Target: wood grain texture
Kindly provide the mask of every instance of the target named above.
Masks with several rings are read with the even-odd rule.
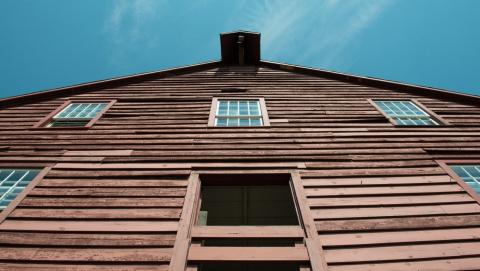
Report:
[[[196,226],[192,228],[192,232],[191,234],[192,238],[198,238],[202,239],[207,238],[291,238],[302,239],[304,236],[304,232],[300,227],[296,226],[238,226],[234,227],[224,226]]]
[[[289,262],[296,261],[309,261],[307,250],[305,248],[291,247],[253,247],[249,248],[245,247],[191,247],[189,251],[188,258],[191,261],[200,261],[204,262],[219,261],[247,261],[251,262],[262,261],[282,262],[285,261]]]
[[[298,182],[305,193],[303,208],[313,220],[310,232],[318,231],[318,242],[305,244],[313,248],[323,245],[311,261],[319,262],[323,253],[329,270],[478,270],[478,248],[480,220],[480,209],[475,199],[437,164],[436,159],[480,159],[480,108],[475,104],[419,92],[367,85],[357,82],[290,72],[274,63],[258,67],[220,66],[216,63],[204,66],[194,72],[168,77],[164,74],[151,74],[134,81],[124,80],[116,84],[106,83],[93,90],[80,90],[42,100],[24,99],[22,103],[0,109],[0,167],[53,167],[8,215],[0,226],[0,243],[5,250],[0,270],[168,270],[175,242],[185,204],[189,176],[192,170],[209,174],[254,172],[271,173],[288,170],[299,170]],[[264,98],[270,121],[269,127],[221,128],[207,127],[213,97],[228,97],[233,94],[220,91],[232,88],[248,89],[234,96]],[[90,129],[30,129],[68,100],[117,100]],[[367,101],[375,99],[414,99],[450,125],[436,127],[395,127]],[[186,258],[188,244],[180,249]]]
[[[199,175],[196,173],[192,173],[188,180],[188,184],[187,191],[181,217],[179,223],[179,229],[177,230],[177,234],[174,247],[173,248],[174,251],[171,262],[170,261],[169,271],[184,270],[187,266],[187,257],[191,240],[190,235],[191,228],[195,220],[194,215],[197,206],[195,205],[199,196],[200,192],[200,184]]]

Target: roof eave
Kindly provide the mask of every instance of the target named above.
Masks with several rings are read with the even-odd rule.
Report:
[[[314,68],[288,64],[265,60],[261,60],[259,64],[271,68],[308,75],[317,76],[359,84],[380,88],[383,88],[425,95],[433,95],[437,98],[454,99],[465,103],[477,105],[480,103],[480,96],[447,90],[436,88],[415,85],[399,82],[369,77],[360,76],[325,70]]]
[[[81,93],[91,91],[102,88],[116,86],[122,84],[129,84],[144,80],[155,78],[161,78],[189,73],[213,68],[223,66],[221,61],[211,61],[202,63],[163,70],[132,75],[91,82],[70,86],[53,89],[0,99],[0,108],[4,108],[34,101],[46,100],[55,97]],[[416,94],[433,95],[437,98],[453,99],[459,101],[470,104],[478,105],[480,102],[480,96],[441,89],[415,85],[375,78],[354,75],[320,69],[269,61],[265,60],[261,60],[258,65],[270,68],[315,76],[321,76],[327,78],[376,87],[408,92]]]
[[[212,61],[191,65],[178,67],[157,71],[142,73],[103,80],[96,81],[75,85],[52,89],[40,91],[6,98],[0,99],[0,108],[8,107],[30,102],[48,99],[54,97],[71,95],[72,94],[77,94],[101,88],[116,86],[122,84],[129,84],[154,78],[161,78],[189,73],[203,70],[217,67],[221,65],[221,61]]]

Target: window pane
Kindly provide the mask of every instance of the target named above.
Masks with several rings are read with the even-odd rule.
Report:
[[[17,195],[21,193],[26,186],[32,181],[39,172],[39,170],[29,169],[0,169],[0,210],[5,208],[10,202],[14,200]]]
[[[228,115],[231,116],[237,116],[239,115],[238,110],[238,101],[229,101],[229,108]]]
[[[239,115],[240,114],[242,116],[248,116],[249,114],[249,112],[248,101],[240,101]]]
[[[413,125],[417,126],[432,125],[439,125],[439,123],[432,119],[430,115],[424,111],[412,102],[410,101],[374,101],[379,107],[387,116],[392,117],[396,125]]]
[[[98,104],[88,104],[83,110],[76,115],[77,118],[89,118],[87,117],[91,114],[95,114],[94,117],[96,114],[96,109],[98,106]]]
[[[205,225],[228,225],[232,226],[245,225],[298,225],[298,220],[293,200],[289,186],[287,185],[266,185],[212,186],[207,185],[202,187],[202,198],[201,209],[205,214]]]
[[[429,115],[412,102],[407,102],[409,103],[404,102],[403,104],[408,110],[416,115],[423,116],[429,116]]]
[[[249,101],[249,105],[250,115],[252,116],[256,116],[260,115],[260,108],[259,101]]]
[[[239,118],[227,118],[227,126],[239,126]]]
[[[72,104],[74,103],[70,104],[66,107],[58,114],[53,118],[64,118],[68,115],[78,107],[81,105],[79,104]]]
[[[15,184],[15,181],[4,181],[0,186],[3,187],[9,187]]]
[[[480,194],[480,164],[476,165],[455,165],[451,166],[451,167],[459,177],[463,179],[466,183],[476,191],[476,193]]]
[[[54,120],[47,125],[47,127],[83,127],[89,123],[91,121],[89,120]]]
[[[260,104],[259,100],[219,100],[217,105],[218,105],[216,116],[215,126],[240,126],[244,127],[249,126],[262,126],[263,124],[261,115]],[[229,118],[220,118],[223,117],[228,117]],[[253,116],[256,118],[251,118]]]
[[[452,166],[451,168],[454,170],[457,175],[463,179],[466,178],[470,177],[470,176],[467,170],[464,169],[468,167],[469,166]]]
[[[216,126],[227,126],[227,119],[225,118],[217,118],[216,121]]]
[[[262,124],[262,119],[260,118],[251,118],[251,123],[250,121],[251,126],[261,126]]]
[[[69,113],[65,115],[65,118],[73,118],[81,112],[87,107],[87,104],[79,104],[75,107],[76,108],[72,110],[71,109]]]
[[[240,119],[240,126],[250,126],[250,122],[248,118],[244,118]]]
[[[228,101],[222,100],[220,100],[218,104],[218,111],[217,115],[220,116],[226,116],[228,111]]]
[[[53,118],[57,120],[60,119],[91,119],[97,116],[98,113],[106,107],[107,103],[72,103],[65,108],[58,114]]]

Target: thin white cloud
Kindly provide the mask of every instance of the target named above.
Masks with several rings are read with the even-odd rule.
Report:
[[[142,28],[149,25],[152,22],[162,9],[161,6],[167,2],[152,0],[118,0],[113,3],[115,3],[109,16],[106,17],[105,24],[105,29],[107,33],[113,37],[115,42],[120,42],[124,40],[131,40],[135,41],[142,38],[141,32]]]
[[[298,41],[304,44],[304,50],[292,60],[296,63],[305,63],[312,58],[317,59],[316,63],[327,67],[335,62],[342,61],[339,56],[345,48],[387,9],[395,0],[324,0],[320,1],[308,0],[294,0],[290,1],[272,0],[265,0],[256,5],[245,5],[245,9],[250,27],[262,33],[262,51],[268,54],[269,58],[276,59],[281,57],[290,45]]]
[[[278,50],[284,45],[288,39],[288,34],[295,30],[295,26],[299,24],[307,11],[307,5],[305,5],[303,1],[274,1],[264,0],[255,2],[246,6],[247,10],[245,16],[249,26],[253,30],[261,32],[262,36],[262,47],[264,51],[268,50],[271,55],[275,55]]]
[[[224,31],[232,31],[239,27],[262,33],[262,57],[274,60],[283,60],[291,47],[302,47],[301,51],[289,57],[288,62],[301,64],[312,63],[316,66],[328,68],[335,64],[341,63],[343,67],[349,66],[348,62],[353,60],[341,57],[343,52],[396,0],[261,0],[255,1],[239,0],[231,4],[229,11],[231,17],[222,23]],[[112,43],[111,58],[112,62],[119,66],[127,65],[125,55],[135,53],[143,48],[151,48],[161,46],[160,32],[156,31],[159,25],[168,22],[161,20],[166,12],[180,12],[174,9],[175,4],[166,0],[117,0],[105,21],[105,31]],[[217,4],[217,0],[201,0],[189,4],[187,13],[191,16],[200,16],[199,11]],[[126,52],[126,48],[130,48],[131,52]],[[299,46],[294,45],[301,42]]]
[[[166,0],[118,0],[115,1],[110,13],[106,18],[104,24],[104,30],[109,40],[113,44],[110,51],[111,55],[110,59],[113,64],[119,66],[126,66],[124,58],[126,48],[135,48],[139,49],[158,45],[158,41],[156,37],[152,36],[150,29],[153,27],[168,3]]]

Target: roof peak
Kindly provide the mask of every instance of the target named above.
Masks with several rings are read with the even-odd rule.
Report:
[[[223,33],[220,34],[222,64],[229,65],[254,65],[259,63],[260,59],[260,33],[240,30],[235,32]]]
[[[103,80],[81,84],[25,94],[12,97],[0,98],[0,109],[22,103],[47,99],[61,95],[77,94],[82,92],[86,92],[106,87],[113,87],[120,84],[128,84],[144,80],[155,78],[161,78],[214,68],[225,66],[233,66],[242,64],[251,65],[304,74],[315,76],[319,76],[348,82],[376,87],[394,89],[400,91],[412,92],[416,94],[435,95],[439,97],[461,101],[470,104],[477,104],[480,100],[480,96],[435,88],[408,84],[380,79],[341,73],[313,68],[260,60],[260,33],[241,30],[221,34],[220,37],[222,48],[222,61],[215,61],[175,68]],[[243,64],[238,44],[239,36],[243,36]]]

